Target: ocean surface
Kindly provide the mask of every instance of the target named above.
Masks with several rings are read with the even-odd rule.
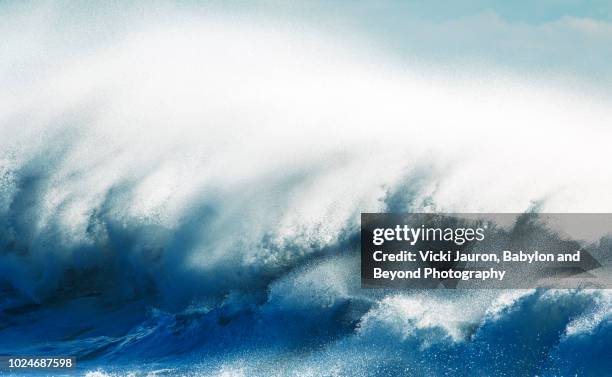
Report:
[[[55,160],[47,153],[4,171],[0,268],[0,355],[76,356],[77,368],[68,372],[0,372],[4,375],[169,376],[607,376],[612,368],[609,352],[612,342],[612,293],[608,290],[422,290],[360,289],[358,219],[351,216],[333,232],[320,229],[330,226],[335,210],[319,222],[299,226],[301,217],[293,218],[290,225],[269,225],[270,216],[264,209],[253,218],[248,205],[257,205],[260,199],[251,199],[242,207],[243,191],[230,200],[202,194],[201,201],[189,202],[175,223],[161,221],[162,212],[150,218],[129,215],[125,212],[138,198],[132,182],[114,183],[94,206],[81,208],[89,192],[82,187],[73,192],[61,191],[76,181],[90,179],[96,188],[95,168],[70,173],[57,180],[52,177],[55,168],[71,169],[68,160]],[[73,222],[70,206],[77,206],[86,215],[83,224]],[[381,200],[382,210],[391,209],[393,194]],[[276,207],[274,197],[266,205]],[[294,217],[290,210],[282,215]]]

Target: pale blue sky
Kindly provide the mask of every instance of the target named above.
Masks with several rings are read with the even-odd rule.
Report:
[[[609,92],[612,85],[612,2],[603,0],[587,1],[582,0],[454,1],[320,1],[290,2],[273,0],[246,4],[240,1],[224,2],[222,7],[267,18],[273,18],[293,22],[305,22],[332,33],[366,39],[407,62],[417,62],[432,67],[436,66],[458,72],[463,71],[488,69],[494,72],[506,72],[531,79],[537,78],[557,80],[566,83],[585,85],[599,91]]]
[[[47,33],[61,30],[69,35],[63,42],[87,48],[96,41],[130,29],[130,21],[121,21],[125,13],[157,13],[157,17],[164,16],[164,6],[188,13],[207,12],[211,9],[243,14],[260,19],[264,22],[275,21],[303,24],[341,38],[361,39],[399,60],[457,72],[490,70],[494,74],[499,71],[527,77],[557,80],[587,86],[599,91],[610,92],[612,87],[612,1],[600,0],[520,0],[516,1],[486,0],[458,1],[394,1],[390,0],[352,1],[286,1],[278,0],[256,1],[218,1],[205,2],[183,1],[82,3],[62,2],[0,2],[0,20],[5,25],[0,27],[0,33],[20,35],[19,29],[26,26],[14,16],[14,12],[21,14],[47,7],[59,9],[59,16],[47,25]],[[47,45],[59,51],[66,47]],[[22,41],[16,41],[13,45],[22,47]],[[48,57],[56,51],[44,51]]]

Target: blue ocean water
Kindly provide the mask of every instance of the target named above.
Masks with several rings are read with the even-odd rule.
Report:
[[[612,296],[608,290],[472,290],[426,291],[364,290],[360,288],[357,228],[349,228],[325,248],[285,257],[285,262],[264,263],[259,259],[241,260],[242,254],[212,257],[197,269],[185,262],[197,237],[222,214],[206,207],[197,209],[173,229],[120,221],[107,207],[114,200],[112,192],[89,217],[85,231],[93,242],[81,242],[68,246],[58,224],[36,229],[32,216],[43,207],[40,191],[50,165],[34,160],[15,171],[6,171],[4,176],[11,175],[11,201],[2,211],[1,304],[0,355],[61,355],[77,357],[78,367],[65,375],[106,376],[482,376],[607,376],[612,368],[609,349],[612,345]],[[299,247],[291,244],[283,249],[265,237],[257,240],[261,250],[298,253]],[[2,375],[64,375],[58,371],[34,372],[6,372]],[[232,233],[230,239],[240,238]]]

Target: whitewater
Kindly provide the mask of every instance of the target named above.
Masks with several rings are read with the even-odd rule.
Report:
[[[612,116],[610,99],[550,83],[533,83],[520,76],[472,71],[461,77],[417,64],[407,65],[391,53],[315,29],[220,12],[186,12],[179,9],[79,14],[93,22],[73,25],[60,21],[72,15],[50,5],[30,10],[6,6],[0,17],[3,38],[10,42],[0,46],[0,354],[76,356],[78,376],[377,376],[604,375],[610,368],[612,297],[609,290],[361,290],[358,253],[360,212],[610,212]],[[605,233],[594,233],[589,241],[610,242]]]

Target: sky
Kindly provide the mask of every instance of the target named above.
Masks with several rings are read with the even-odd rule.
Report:
[[[529,79],[540,78],[558,80],[577,85],[587,83],[605,91],[612,81],[612,2],[606,1],[559,0],[561,1],[358,1],[311,2],[289,5],[285,2],[260,2],[262,13],[273,13],[289,19],[305,20],[341,35],[349,33],[368,40],[374,45],[381,47],[407,61],[420,63],[431,67],[439,66],[453,71],[480,72],[484,69],[525,76]]]
[[[60,38],[62,45],[44,44],[44,48],[54,51],[40,51],[38,58],[48,58],[63,51],[73,51],[75,46],[86,48],[110,40],[115,36],[155,21],[162,22],[169,14],[178,13],[187,17],[203,13],[235,17],[245,17],[265,23],[290,25],[314,33],[324,33],[348,44],[355,44],[376,54],[388,54],[400,63],[432,70],[442,70],[457,75],[479,76],[484,72],[494,75],[516,75],[531,81],[544,80],[582,88],[587,91],[609,93],[612,81],[612,2],[605,1],[558,0],[524,1],[301,1],[260,1],[248,2],[231,0],[202,2],[180,1],[81,3],[77,4],[65,1],[22,2],[0,1],[0,33],[8,37],[0,44],[4,56],[16,55],[9,52],[32,42],[32,30],[38,30],[42,36],[65,32],[70,38]],[[31,51],[19,64],[23,68],[36,54]],[[8,71],[8,75],[16,76],[15,71]]]

